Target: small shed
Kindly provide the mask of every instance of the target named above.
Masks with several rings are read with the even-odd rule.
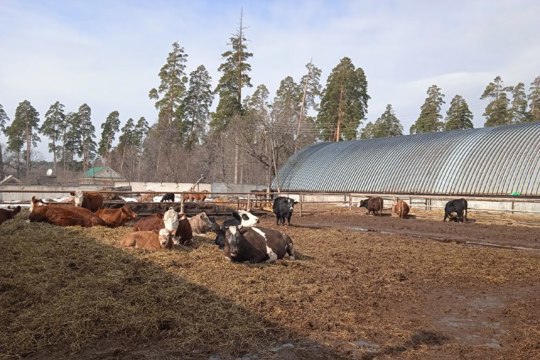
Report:
[[[98,167],[93,167],[86,171],[83,176],[79,180],[79,185],[92,185],[113,186],[117,182],[124,182],[128,180],[111,168],[107,166],[96,166]]]

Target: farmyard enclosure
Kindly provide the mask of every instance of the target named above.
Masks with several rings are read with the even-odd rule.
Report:
[[[39,223],[26,223],[27,211],[0,226],[0,298],[1,312],[0,352],[2,357],[38,359],[75,357],[79,359],[156,359],[171,358],[194,359],[419,359],[509,359],[531,359],[540,356],[540,229],[538,217],[528,216],[470,213],[471,223],[442,223],[442,211],[412,211],[414,218],[403,220],[388,216],[365,216],[365,209],[354,208],[351,212],[329,207],[327,211],[305,212],[303,217],[293,216],[291,227],[279,227],[293,238],[298,255],[296,261],[282,260],[274,264],[235,264],[227,260],[209,238],[197,236],[193,247],[178,247],[172,251],[148,252],[118,248],[119,239],[131,228],[65,228]],[[261,226],[276,228],[273,216],[262,216]],[[477,242],[506,247],[477,246]]]

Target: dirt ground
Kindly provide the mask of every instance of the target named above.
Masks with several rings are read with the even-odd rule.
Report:
[[[130,228],[60,228],[44,224],[25,223],[23,217],[0,225],[0,302],[3,326],[0,330],[0,357],[38,359],[61,358],[94,359],[244,359],[527,359],[540,358],[540,217],[492,214],[471,212],[466,224],[442,223],[442,212],[412,211],[412,218],[403,220],[389,216],[365,216],[365,209],[306,209],[301,216],[294,214],[291,226],[280,226],[293,240],[298,253],[295,261],[281,260],[274,264],[236,264],[226,260],[209,237],[197,236],[193,247],[153,253],[119,248],[118,241]],[[261,226],[276,228],[274,217],[269,215],[261,217]]]

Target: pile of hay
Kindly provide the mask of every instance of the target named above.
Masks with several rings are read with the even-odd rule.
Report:
[[[392,238],[383,234],[360,233],[332,228],[280,227],[290,234],[299,253],[296,261],[279,261],[274,264],[253,265],[230,263],[209,238],[195,237],[194,247],[178,247],[172,251],[145,252],[141,250],[118,248],[119,241],[129,228],[65,228],[39,223],[25,223],[25,213],[0,226],[0,320],[3,325],[0,331],[0,353],[14,357],[63,357],[74,353],[79,358],[114,357],[137,358],[172,357],[188,359],[216,357],[226,359],[252,354],[260,359],[280,358],[283,352],[289,352],[292,358],[349,358],[385,354],[390,356],[453,355],[465,350],[481,356],[499,354],[454,343],[442,332],[433,329],[429,319],[420,313],[428,306],[428,295],[447,288],[465,292],[480,288],[489,289],[512,285],[536,284],[540,274],[539,256],[522,253]],[[522,337],[509,341],[514,355],[538,354],[539,329],[534,324],[512,333]],[[530,315],[531,308],[510,307],[508,311],[521,321]],[[274,227],[274,218],[263,219],[263,225]]]

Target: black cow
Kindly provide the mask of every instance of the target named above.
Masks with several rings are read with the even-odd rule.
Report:
[[[383,199],[380,197],[370,197],[370,198],[363,200],[361,200],[358,206],[367,208],[368,212],[368,216],[371,212],[375,215],[379,214],[377,215],[381,216],[382,215],[383,205]]]
[[[463,198],[459,199],[448,201],[445,207],[445,212],[443,221],[446,221],[446,219],[453,220],[457,222],[462,222],[466,221],[467,215],[467,209],[468,205],[466,200]],[[456,213],[458,215],[453,217],[452,213]]]
[[[174,193],[165,193],[160,201],[160,202],[164,202],[169,201],[173,202],[175,201],[175,197]]]
[[[284,197],[275,197],[273,204],[273,211],[276,216],[276,225],[285,224],[285,219],[287,220],[287,224],[290,225],[290,221],[294,210],[294,206],[297,202],[290,198]]]
[[[268,262],[272,262],[278,259],[282,259],[287,253],[290,260],[294,260],[295,256],[294,248],[292,240],[287,234],[277,230],[265,228],[252,227],[230,226],[226,231],[225,238],[224,253],[231,261],[238,262],[248,261],[252,263]]]
[[[232,213],[233,218],[226,219],[223,223],[220,228],[215,228],[216,236],[214,243],[220,247],[218,248],[223,248],[225,243],[225,234],[227,230],[230,226],[237,226],[250,227],[255,225],[259,222],[259,218],[247,211],[243,210],[239,210]]]

